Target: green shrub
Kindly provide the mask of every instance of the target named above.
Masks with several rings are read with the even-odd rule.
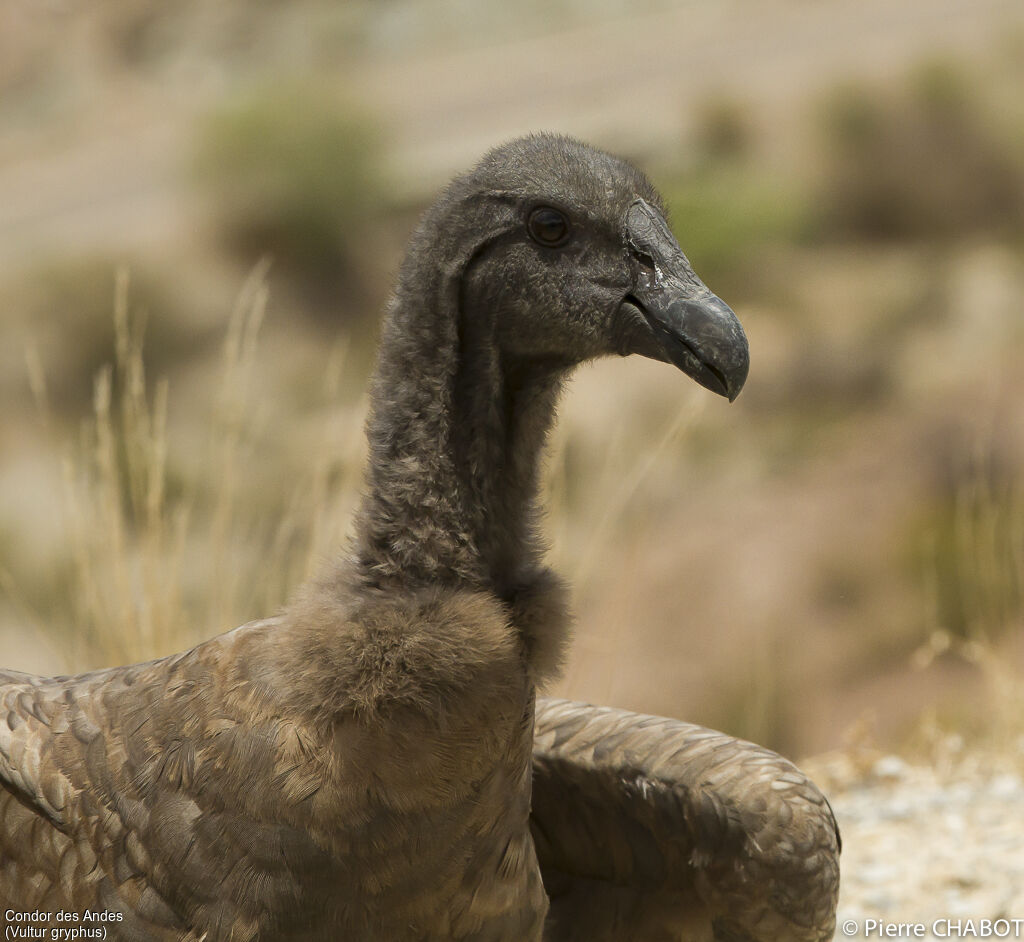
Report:
[[[926,575],[933,608],[934,626],[957,640],[991,644],[1020,628],[1024,615],[1024,490],[1014,470],[976,462],[951,468],[948,481],[920,517],[914,528],[915,566]]]
[[[365,285],[361,262],[368,254],[367,243],[375,240],[375,216],[382,202],[378,138],[369,120],[318,89],[287,86],[252,95],[209,116],[201,131],[196,162],[197,178],[212,205],[218,229],[226,245],[249,265],[263,256],[271,256],[277,277],[289,278],[311,302],[358,298]]]
[[[718,167],[710,165],[672,179],[661,181],[661,188],[668,202],[671,223],[681,245],[702,278],[720,285],[731,280],[748,266],[756,250],[770,244],[791,243],[800,238],[805,226],[805,205],[799,194],[787,183],[759,172],[752,164],[727,165]]]
[[[59,259],[39,265],[16,280],[9,290],[8,305],[18,331],[45,364],[50,404],[59,412],[80,412],[83,391],[90,388],[94,374],[108,361],[115,336],[110,312],[114,300],[116,274],[123,266],[110,257]],[[172,366],[196,352],[205,338],[180,308],[180,299],[170,288],[164,276],[143,265],[131,265],[133,305],[144,321],[152,368],[166,374]],[[21,386],[24,377],[19,371],[16,381]]]
[[[739,160],[750,156],[754,145],[754,135],[746,107],[737,100],[723,95],[708,100],[698,108],[695,131],[697,154],[702,161],[714,161]]]
[[[948,64],[932,63],[920,68],[902,92],[894,93],[862,84],[846,84],[831,91],[819,109],[820,132],[823,139],[823,161],[816,200],[815,229],[821,235],[844,238],[883,239],[947,237],[978,232],[1019,233],[1024,226],[1024,165],[985,120],[979,95],[965,76]]]

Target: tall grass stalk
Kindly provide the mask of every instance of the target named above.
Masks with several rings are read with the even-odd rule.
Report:
[[[218,393],[211,400],[208,454],[183,463],[191,476],[170,488],[168,468],[174,456],[168,433],[169,382],[147,382],[143,352],[143,319],[130,309],[128,275],[121,271],[116,278],[114,362],[101,370],[95,380],[91,415],[84,424],[78,447],[68,449],[63,460],[64,504],[73,573],[73,631],[67,659],[72,670],[142,660],[185,649],[252,616],[271,614],[339,541],[341,525],[356,497],[361,466],[362,410],[327,409],[326,425],[301,473],[285,476],[293,490],[292,495],[262,494],[255,504],[244,488],[260,436],[258,337],[267,306],[266,265],[260,265],[247,280],[230,320],[224,344]],[[333,402],[345,364],[346,349],[341,345],[331,356],[324,383],[324,396]],[[40,401],[46,400],[41,370],[35,381]]]
[[[129,315],[129,275],[120,270],[116,278],[114,311],[115,363],[104,367],[95,379],[91,417],[83,427],[79,450],[66,453],[63,460],[64,500],[74,572],[74,626],[70,657],[75,664],[144,659],[157,653],[166,644],[174,647],[189,634],[182,608],[179,577],[184,545],[185,507],[168,507],[166,491],[168,384],[164,379],[157,383],[151,396],[147,389],[142,347],[144,319]]]
[[[551,553],[555,568],[568,576],[575,595],[579,598],[589,593],[599,575],[613,570],[620,575],[635,563],[633,553],[625,551],[629,537],[636,529],[628,520],[642,486],[666,458],[666,453],[689,432],[702,414],[706,398],[690,396],[668,420],[652,448],[637,452],[623,443],[625,427],[608,432],[597,454],[588,455],[588,472],[593,473],[596,465],[602,466],[598,484],[600,499],[593,503],[602,509],[590,515],[584,547],[580,548],[571,537],[569,492],[571,488],[570,438],[568,428],[555,434],[546,485],[546,498],[550,531],[555,535]],[[572,690],[585,672],[589,676],[588,696],[613,702],[616,698],[616,659],[628,646],[627,634],[631,630],[627,619],[617,619],[610,630],[600,637],[592,630],[580,639],[582,649],[599,659],[600,663],[585,665],[583,658],[575,657],[566,673],[565,683]]]
[[[969,613],[967,638],[961,647],[963,656],[979,667],[985,680],[988,728],[997,751],[1019,751],[1024,733],[1024,687],[1021,683],[1022,660],[1024,641],[1024,485],[1019,479],[997,486],[979,463],[979,468],[958,495],[954,531],[962,570],[961,589],[965,611]]]
[[[949,532],[932,539],[926,586],[932,609],[930,616],[934,629],[926,644],[913,655],[916,666],[925,667],[937,656],[950,651],[978,667],[983,677],[986,699],[981,736],[1001,754],[1019,750],[1024,734],[1024,687],[1020,684],[1024,657],[1024,481],[1017,476],[1001,481],[992,469],[991,449],[980,445],[973,451],[967,471],[954,496]],[[959,601],[960,630],[943,624],[943,593],[950,594]]]
[[[692,428],[704,411],[707,398],[690,396],[670,418],[653,446],[639,454],[624,446],[615,434],[609,435],[602,448],[601,512],[592,518],[588,531],[586,547],[580,552],[571,552],[568,539],[567,495],[570,473],[567,458],[568,437],[564,434],[556,435],[547,483],[547,497],[553,531],[560,535],[553,548],[556,564],[570,576],[571,585],[585,587],[600,567],[602,554],[621,544],[621,538],[629,529],[626,518],[638,493],[670,449],[678,444]]]
[[[245,443],[256,419],[249,407],[254,377],[258,336],[265,317],[268,295],[265,278],[270,263],[264,259],[250,275],[243,287],[229,322],[224,348],[220,387],[214,417],[212,446],[214,453],[215,497],[210,522],[210,573],[213,581],[211,614],[215,624],[227,626],[233,617],[233,602],[239,592],[240,578],[239,567],[234,564],[235,532],[238,525],[239,501],[239,474],[245,458]]]

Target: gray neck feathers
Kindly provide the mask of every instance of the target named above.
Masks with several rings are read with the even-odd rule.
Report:
[[[506,361],[496,346],[493,327],[494,305],[467,296],[465,275],[472,265],[517,225],[503,197],[474,194],[456,184],[420,227],[405,262],[384,325],[367,429],[370,456],[366,496],[357,519],[356,560],[362,583],[383,586],[470,585],[508,598],[539,564],[541,549],[536,530],[539,461],[564,372],[560,366]]]

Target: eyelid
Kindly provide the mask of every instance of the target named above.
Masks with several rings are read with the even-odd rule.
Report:
[[[532,207],[527,215],[526,228],[532,239],[539,244],[547,248],[554,248],[566,244],[572,233],[572,227],[567,213],[557,207],[546,204],[539,204]],[[550,240],[542,236],[537,226],[540,216],[545,213],[549,213],[556,218],[548,221],[558,223],[563,226],[563,231],[556,239]]]

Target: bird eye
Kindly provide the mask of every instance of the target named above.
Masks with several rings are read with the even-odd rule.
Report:
[[[550,207],[538,207],[530,213],[527,224],[530,237],[539,244],[548,247],[553,247],[563,244],[568,238],[570,231],[568,220],[562,212]]]

